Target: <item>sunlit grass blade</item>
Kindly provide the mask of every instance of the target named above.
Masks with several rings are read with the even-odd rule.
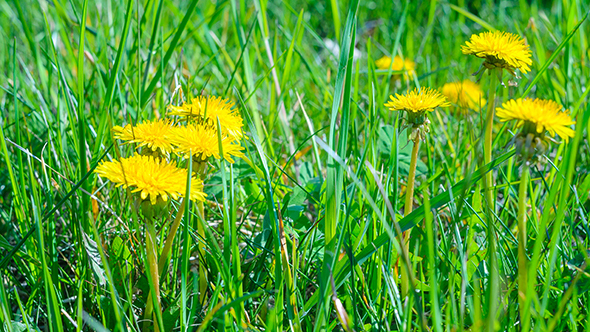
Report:
[[[428,276],[430,288],[430,304],[433,321],[433,331],[443,331],[442,326],[442,316],[438,302],[439,300],[439,285],[435,271],[437,266],[436,259],[436,241],[434,235],[434,225],[432,212],[430,210],[430,201],[428,197],[428,194],[425,189],[424,194],[425,221],[424,228],[426,229],[428,252]]]
[[[341,158],[346,158],[349,125],[350,107],[351,102],[350,98],[353,56],[356,37],[356,14],[358,7],[358,1],[352,1],[350,6],[340,49],[339,71],[336,80],[335,90],[331,113],[329,140],[328,144]],[[340,223],[340,212],[341,192],[344,187],[344,171],[343,166],[334,163],[333,158],[329,157],[327,163],[328,167],[327,172],[325,223],[324,234],[324,258],[322,266],[320,282],[320,298],[323,300],[318,303],[318,313],[315,326],[316,330],[328,322],[330,309],[330,285],[329,280],[337,254],[335,251],[337,242],[336,232],[338,227],[343,227]],[[341,116],[340,126],[337,130],[336,119]],[[342,108],[339,107],[342,100]]]
[[[534,78],[528,85],[526,90],[521,95],[524,99],[535,85],[541,78],[548,69],[555,59],[560,55],[560,51],[564,48],[573,37],[576,33],[582,24],[587,19],[589,12],[587,12],[581,20],[574,26],[572,30],[568,32],[568,33],[562,41],[553,52],[551,56],[547,60],[539,70]]]
[[[273,188],[269,171],[268,163],[261,144],[257,136],[252,137],[255,148],[256,155],[263,167],[265,188],[264,192],[273,233],[272,239],[274,252],[275,271],[274,276],[274,286],[276,293],[276,303],[279,304],[274,313],[274,321],[282,327],[284,317],[283,304],[283,297],[284,277],[282,273],[281,248],[280,241],[280,237],[278,233],[279,227],[279,222],[274,199]],[[254,124],[249,113],[244,111],[245,120],[249,131],[253,134],[257,132]],[[248,109],[237,90],[236,95],[238,96],[240,103],[244,110]]]
[[[490,31],[495,31],[496,29],[490,24],[481,18],[471,13],[467,10],[463,8],[449,3],[448,6],[452,9],[480,25],[486,29]]]
[[[49,269],[50,266],[45,253],[45,234],[40,211],[38,209],[39,204],[35,204],[39,200],[38,189],[34,187],[32,182],[29,182],[32,191],[31,200],[33,208],[32,209],[33,216],[31,218],[35,221],[39,254],[42,270],[42,275],[43,285],[45,292],[45,297],[47,302],[49,327],[50,331],[59,332],[64,331],[61,312],[61,307],[58,300],[56,290]],[[32,168],[30,162],[30,158],[28,158],[29,164],[29,171],[32,172]],[[32,176],[28,179],[32,179]]]
[[[131,22],[133,17],[133,0],[129,0],[127,3],[127,8],[125,14],[125,21],[114,64],[110,71],[110,75],[107,82],[106,91],[104,96],[104,100],[101,105],[101,119],[97,137],[100,140],[104,138],[107,128],[111,130],[112,125],[110,125],[110,111],[112,102],[119,77],[119,73],[121,68],[127,40],[129,34]],[[97,141],[94,148],[93,153],[94,156],[98,155],[101,148],[101,142]]]
[[[176,47],[189,21],[191,16],[195,10],[198,0],[192,0],[187,7],[185,11],[185,14],[181,22],[177,28],[173,38],[170,43],[169,47],[165,54],[163,59],[161,60],[163,64],[167,64],[176,50]],[[151,95],[162,75],[163,75],[162,68],[159,68],[155,75],[148,86],[145,90],[141,92],[141,103],[140,108],[142,108],[146,105],[149,100]]]
[[[43,214],[41,222],[44,222],[50,217],[66,203],[70,198],[82,185],[93,173],[94,169],[98,166],[98,162],[97,164],[93,165],[89,171],[80,181],[76,183],[68,193],[48,211]],[[32,228],[25,234],[22,237],[16,245],[12,249],[0,262],[0,269],[4,268],[13,257],[16,253],[24,244],[30,236],[34,234],[37,230],[37,226],[35,223]],[[102,155],[101,160],[107,154],[110,148]]]

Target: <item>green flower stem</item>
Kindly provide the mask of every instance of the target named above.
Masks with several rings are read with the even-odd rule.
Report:
[[[498,288],[499,278],[496,253],[495,232],[494,213],[495,211],[493,183],[493,172],[491,171],[484,176],[484,195],[486,203],[485,212],[487,223],[487,235],[490,273],[489,292],[490,299],[488,309],[488,329],[492,331],[495,327],[495,316],[498,305],[497,301],[499,290]],[[484,164],[489,164],[492,159],[492,138],[494,118],[494,111],[495,97],[497,81],[496,74],[501,74],[501,68],[498,73],[490,69],[490,81],[488,97],[484,141]]]
[[[414,141],[411,157],[407,186],[405,199],[405,203],[404,214],[407,215],[412,212],[413,208],[413,199],[415,178],[418,155],[420,143],[420,141],[417,137]]]
[[[179,209],[171,226],[158,262],[158,274],[161,276],[165,268],[169,261],[168,257],[177,232],[184,215],[186,203],[185,198],[183,198],[179,207]],[[207,271],[203,264],[199,264],[199,290],[200,294],[199,298],[202,304],[208,283]],[[197,225],[197,233],[201,239],[205,239],[205,230],[199,222]],[[195,172],[200,176],[204,175],[206,171],[206,164],[204,164],[199,167],[194,168]],[[197,205],[199,216],[204,218],[204,204],[201,200]],[[205,256],[205,252],[202,246],[198,246],[198,254],[200,259],[203,260]]]
[[[186,204],[185,203],[185,199],[184,197],[174,220],[171,226],[158,262],[158,274],[161,275],[164,271],[164,269],[168,263],[168,257],[176,234],[183,218]],[[199,298],[202,304],[206,293],[208,283],[207,274],[207,270],[202,262],[199,266],[199,290],[200,294]],[[197,232],[202,240],[205,238],[205,230],[199,222],[197,225]],[[198,202],[198,212],[200,217],[204,218],[204,206],[203,202]],[[199,246],[198,253],[200,259],[203,260],[205,253],[201,246]]]
[[[152,218],[146,218],[146,249],[148,264],[148,268],[153,286],[153,290],[155,293],[155,301],[152,297],[153,293],[151,291],[148,296],[148,300],[144,317],[148,320],[152,315],[154,304],[156,310],[154,314],[154,322],[160,322],[161,316],[161,312],[160,291],[157,254],[157,236],[154,221]],[[154,331],[159,331],[159,323],[154,323]]]
[[[413,200],[414,188],[416,172],[416,168],[420,143],[420,139],[418,136],[414,141],[412,152],[406,192],[404,213],[406,216],[412,212],[413,208]],[[402,299],[408,294],[409,286],[409,277],[406,269],[401,268],[401,279]],[[406,231],[402,235],[403,242],[402,249],[407,254],[409,250],[409,239]]]
[[[205,250],[201,241],[206,238],[205,230],[203,224],[199,222],[197,225],[197,231],[199,238],[198,248],[199,268],[199,299],[200,303],[204,303],[206,298],[206,294],[208,285],[208,275],[206,267],[204,263],[205,261]],[[203,201],[198,201],[198,209],[199,217],[205,220],[205,214],[204,205]]]
[[[527,239],[526,216],[527,187],[529,184],[529,165],[524,164],[522,168],[522,174],[519,186],[518,209],[518,280],[519,284],[518,289],[518,298],[521,320],[528,316],[525,311],[525,295],[527,292],[527,261],[528,261],[526,253]],[[526,324],[524,321],[522,324]]]
[[[158,274],[161,276],[169,260],[168,257],[176,234],[179,227],[184,214],[186,204],[185,199],[187,198],[183,198],[180,204],[178,211],[174,220],[169,230],[167,238],[166,238],[164,246],[159,258],[158,263]]]
[[[485,128],[484,147],[484,164],[490,163],[492,159],[492,140],[494,117],[494,112],[495,110],[494,105],[497,82],[496,73],[495,71],[490,71],[490,82],[488,96]],[[485,175],[485,197],[488,208],[495,212],[493,184],[493,172],[491,171]]]

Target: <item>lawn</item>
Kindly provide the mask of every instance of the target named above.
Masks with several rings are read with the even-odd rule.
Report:
[[[96,0],[0,0],[0,321],[1,331],[590,331],[590,173],[590,30],[588,1],[514,0],[385,1],[221,0]]]

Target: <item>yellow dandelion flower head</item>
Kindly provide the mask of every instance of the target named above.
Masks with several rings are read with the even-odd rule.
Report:
[[[413,73],[415,68],[415,63],[411,60],[409,58],[403,59],[399,56],[395,56],[393,60],[388,56],[383,56],[375,62],[376,68],[383,70],[387,70],[391,67],[391,71],[405,71],[409,73]]]
[[[130,157],[112,161],[103,162],[96,168],[95,172],[101,176],[124,188],[134,188],[132,192],[138,192],[143,200],[149,199],[152,205],[156,205],[159,196],[165,202],[170,198],[177,199],[184,196],[186,192],[187,182],[187,170],[182,168],[178,168],[174,162],[169,163],[163,159],[150,156],[138,155],[137,154]],[[191,180],[190,197],[191,200],[205,200],[206,195],[203,191],[203,182],[193,176]]]
[[[196,158],[204,161],[212,156],[218,160],[222,157],[219,150],[218,137],[218,132],[210,126],[206,126],[194,123],[176,128],[174,133],[171,137],[171,142],[176,148],[174,151],[185,158],[189,158],[191,154]],[[234,161],[232,157],[243,157],[243,148],[234,137],[226,135],[222,135],[222,139],[223,158],[232,164]]]
[[[461,82],[446,83],[442,88],[442,93],[450,102],[458,105],[462,108],[468,108],[474,110],[478,110],[486,104],[486,101],[483,97],[483,92],[478,84],[473,82],[470,80],[465,80]]]
[[[416,87],[413,91],[409,91],[403,95],[396,94],[396,97],[390,96],[390,101],[384,105],[391,110],[404,110],[410,113],[421,113],[432,110],[437,107],[447,107],[451,105],[442,94],[435,90],[430,88],[426,88],[422,87],[419,91]]]
[[[169,114],[184,117],[196,119],[206,123],[216,128],[218,118],[223,133],[228,135],[237,139],[241,139],[243,135],[243,120],[237,108],[233,108],[234,104],[227,99],[214,96],[200,96],[180,106],[169,105]]]
[[[553,100],[531,99],[524,99],[520,98],[515,100],[510,100],[502,104],[502,107],[496,108],[498,118],[503,122],[517,119],[519,127],[527,124],[532,125],[536,132],[540,134],[547,130],[553,136],[556,134],[567,142],[569,138],[574,136],[574,130],[569,127],[575,123],[567,112],[563,111],[563,107]]]
[[[462,54],[472,55],[486,59],[483,65],[490,69],[495,68],[504,68],[508,70],[513,74],[514,69],[520,69],[524,74],[529,71],[532,64],[530,47],[524,41],[521,37],[515,34],[504,32],[495,31],[493,32],[484,32],[477,35],[472,35],[470,39],[466,44],[461,46]]]
[[[157,151],[159,149],[164,155],[168,155],[173,149],[168,138],[173,128],[171,120],[161,120],[151,121],[147,121],[133,126],[129,124],[124,127],[118,126],[113,127],[114,134],[115,138],[125,141],[128,143],[136,143],[140,147],[146,146],[153,151]]]

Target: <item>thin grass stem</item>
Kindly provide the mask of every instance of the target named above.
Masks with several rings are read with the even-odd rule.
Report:
[[[526,219],[526,214],[527,188],[529,184],[529,166],[525,163],[522,168],[522,174],[519,186],[518,209],[518,284],[518,294],[521,322],[521,324],[529,325],[522,320],[529,316],[526,313],[526,308],[525,304],[527,289],[527,263],[528,261],[526,253],[527,240]]]

